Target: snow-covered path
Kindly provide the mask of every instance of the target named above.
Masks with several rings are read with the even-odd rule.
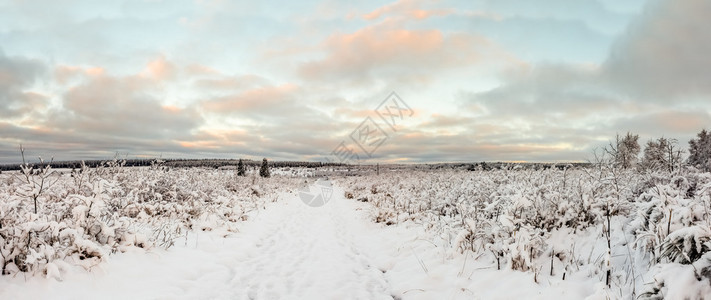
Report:
[[[38,275],[31,278],[0,276],[0,299],[302,299],[543,299],[561,298],[582,299],[594,292],[596,280],[584,276],[563,281],[543,276],[540,283],[534,283],[533,274],[508,270],[497,270],[492,262],[472,260],[469,256],[452,253],[446,241],[425,231],[422,225],[410,222],[394,226],[373,223],[369,213],[372,208],[369,204],[344,199],[342,190],[335,186],[332,200],[326,206],[315,208],[305,205],[293,194],[283,194],[279,201],[269,204],[241,225],[239,233],[193,232],[168,250],[155,249],[148,252],[138,249],[134,252],[113,255],[105,262],[87,272],[83,270],[71,270],[65,273],[61,282]]]
[[[95,268],[90,272],[72,272],[65,274],[63,282],[42,278],[15,278],[9,281],[0,281],[0,299],[36,299],[58,298],[63,299],[269,299],[392,299],[387,281],[365,251],[367,244],[378,244],[367,225],[371,225],[359,215],[355,202],[343,199],[341,190],[337,190],[331,202],[322,207],[315,208],[304,205],[294,194],[284,194],[281,201],[268,205],[242,227],[241,232],[223,238],[212,232],[188,235],[188,239],[177,240],[177,245],[167,251],[157,250],[150,253],[127,253],[111,256],[109,262]]]
[[[364,238],[362,220],[357,218],[352,207],[341,198],[336,198],[330,205],[314,208],[304,205],[295,199],[269,209],[247,228],[243,232],[253,240],[246,242],[250,245],[245,258],[234,264],[236,274],[229,282],[230,294],[224,294],[228,298],[272,299],[279,298],[316,299],[345,299],[349,298],[366,299],[392,299],[388,291],[388,285],[381,272],[357,243]]]

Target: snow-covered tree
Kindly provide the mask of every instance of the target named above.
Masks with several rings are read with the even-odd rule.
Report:
[[[634,166],[637,162],[640,151],[640,146],[638,142],[639,138],[639,135],[634,135],[628,132],[625,136],[621,137],[617,135],[614,143],[611,142],[605,150],[611,157],[616,166],[626,169]]]
[[[711,132],[707,132],[704,128],[700,133],[697,134],[697,138],[689,141],[689,154],[688,163],[693,166],[705,171],[711,171]]]
[[[662,137],[657,140],[652,140],[648,141],[645,147],[641,165],[647,169],[661,169],[670,171],[674,171],[675,167],[678,166],[681,161],[681,150],[676,145],[677,141],[674,139],[667,139]]]

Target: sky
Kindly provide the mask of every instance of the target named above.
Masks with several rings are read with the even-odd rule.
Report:
[[[711,1],[703,0],[492,0],[306,1],[144,0],[108,1],[72,0],[0,0],[0,163],[19,163],[21,143],[31,161],[40,156],[57,160],[129,158],[235,158],[285,160],[372,162],[584,161],[618,133],[639,133],[641,143],[660,137],[677,139],[682,149],[703,128],[711,129],[711,54]]]

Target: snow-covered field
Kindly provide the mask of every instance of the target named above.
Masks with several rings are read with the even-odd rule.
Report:
[[[408,169],[357,176],[331,177],[335,185],[331,201],[319,208],[303,204],[297,190],[313,182],[310,171],[278,170],[272,178],[239,177],[231,170],[198,169],[128,168],[110,166],[49,176],[51,187],[40,191],[36,184],[42,175],[0,174],[0,262],[4,275],[0,277],[0,299],[437,299],[581,299],[630,298],[702,299],[711,293],[710,217],[711,175],[693,170],[649,173],[600,167],[584,169],[462,171],[444,170],[419,171]],[[32,196],[37,195],[37,214]]]

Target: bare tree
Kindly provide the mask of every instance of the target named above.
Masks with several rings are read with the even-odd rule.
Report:
[[[644,152],[641,164],[645,169],[666,170],[672,173],[675,169],[675,167],[681,165],[681,157],[682,151],[678,148],[676,139],[667,139],[663,137],[656,140],[651,140],[647,142]]]
[[[38,199],[43,196],[47,189],[57,182],[58,178],[53,181],[50,178],[55,174],[51,167],[53,161],[53,157],[49,163],[45,164],[44,160],[39,156],[40,165],[37,169],[26,161],[24,151],[24,147],[20,144],[20,150],[23,162],[20,166],[20,174],[25,178],[21,180],[25,183],[24,191],[20,193],[32,200],[34,205],[34,214],[38,213]]]
[[[629,132],[622,138],[618,133],[616,136],[615,143],[611,142],[605,150],[611,157],[616,166],[626,169],[634,166],[637,162],[640,151],[640,146],[638,142],[639,138],[639,135],[634,135]]]

